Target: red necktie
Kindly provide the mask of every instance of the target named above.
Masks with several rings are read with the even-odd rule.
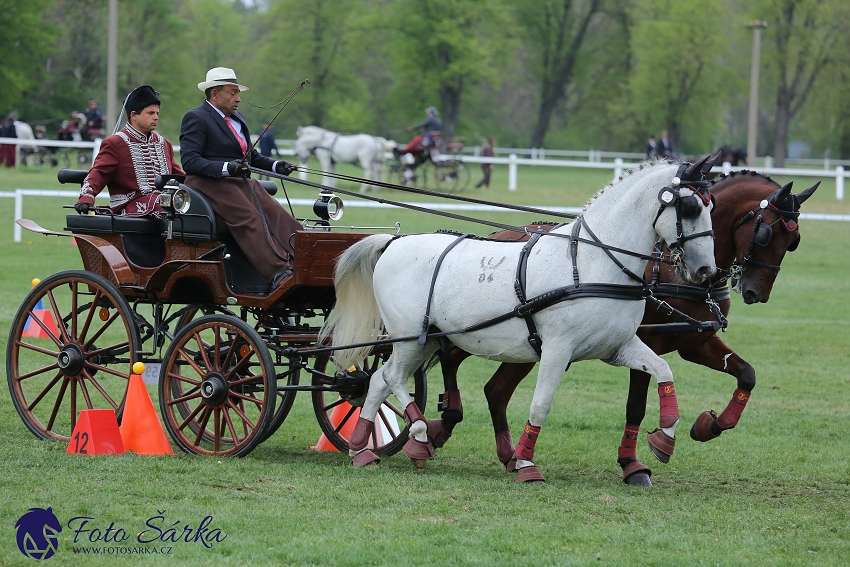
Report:
[[[233,125],[229,117],[225,116],[224,119],[239,143],[244,156],[247,149],[247,145],[246,143],[239,134]]]

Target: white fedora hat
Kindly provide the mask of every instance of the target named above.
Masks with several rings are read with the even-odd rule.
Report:
[[[227,85],[234,85],[238,87],[240,91],[245,91],[249,88],[238,83],[235,72],[231,69],[228,68],[218,67],[209,70],[206,75],[206,81],[198,84],[198,88],[203,92],[212,87]]]

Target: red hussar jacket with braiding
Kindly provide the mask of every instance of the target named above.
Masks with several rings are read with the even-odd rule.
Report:
[[[117,133],[103,140],[100,150],[88,175],[83,184],[78,202],[83,202],[93,205],[95,197],[107,186],[110,194],[110,208],[114,214],[130,216],[162,216],[163,211],[157,204],[158,191],[154,187],[155,176],[170,174],[183,175],[184,173],[174,159],[174,151],[170,142],[155,132],[145,135],[128,124]]]

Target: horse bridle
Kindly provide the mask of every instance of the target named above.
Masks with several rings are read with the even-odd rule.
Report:
[[[772,226],[780,222],[787,232],[794,232],[798,230],[797,219],[801,213],[793,211],[784,211],[768,200],[764,198],[757,208],[749,212],[739,220],[732,232],[737,231],[742,225],[755,217],[751,238],[744,256],[741,260],[736,259],[732,266],[730,274],[734,280],[739,278],[749,265],[760,267],[770,270],[778,275],[780,269],[779,265],[770,264],[758,261],[752,258],[755,245],[765,247],[770,244],[773,234]],[[762,219],[766,210],[774,212],[778,218],[772,223],[767,223]],[[788,248],[789,253],[796,250],[799,244],[799,236]]]
[[[689,240],[707,236],[714,237],[713,229],[701,232],[684,235],[682,219],[696,219],[700,213],[700,206],[714,208],[714,197],[708,190],[709,182],[703,179],[694,181],[682,181],[681,177],[689,164],[682,164],[679,168],[676,175],[672,180],[671,186],[662,188],[658,195],[660,205],[652,225],[654,229],[659,218],[666,207],[675,206],[676,214],[676,240],[668,244],[668,248],[682,250],[685,242]],[[690,189],[694,194],[682,196],[681,192],[683,188]]]

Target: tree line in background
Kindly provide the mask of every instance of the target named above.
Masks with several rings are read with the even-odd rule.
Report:
[[[807,142],[811,156],[850,157],[850,45],[850,3],[838,0],[428,0],[119,0],[118,92],[122,94],[143,83],[162,92],[161,133],[176,141],[183,113],[203,100],[196,86],[210,67],[223,66],[235,69],[241,82],[249,86],[240,108],[255,132],[277,112],[269,106],[285,98],[305,77],[311,82],[284,110],[272,129],[278,138],[293,138],[298,125],[313,124],[344,133],[365,132],[406,142],[405,127],[421,120],[428,105],[440,108],[445,138],[458,134],[474,145],[493,135],[501,146],[642,151],[648,135],[667,129],[676,149],[688,155],[710,152],[723,144],[746,146],[752,31],[744,25],[748,20],[764,19],[758,124],[758,155],[772,155],[781,166],[791,140]],[[55,130],[72,110],[83,110],[89,98],[97,99],[105,110],[108,3],[102,0],[1,0],[0,69],[0,114],[16,109],[23,120]]]

